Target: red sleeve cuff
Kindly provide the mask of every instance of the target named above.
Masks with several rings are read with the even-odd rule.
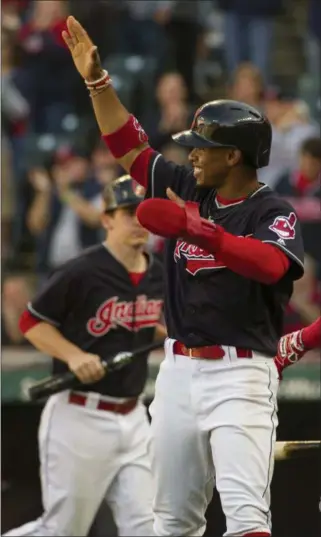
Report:
[[[20,317],[19,322],[19,327],[20,331],[24,334],[34,326],[35,326],[42,321],[37,318],[31,314],[28,310],[25,310]]]

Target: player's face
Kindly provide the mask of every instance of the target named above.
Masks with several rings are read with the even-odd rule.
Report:
[[[194,169],[194,175],[198,186],[205,187],[219,188],[223,186],[232,168],[239,162],[241,155],[239,151],[232,149],[218,147],[220,148],[194,148],[189,155],[189,159]]]
[[[103,215],[103,225],[108,231],[109,236],[112,235],[114,240],[122,244],[136,248],[140,247],[146,244],[149,234],[147,230],[140,225],[136,216],[136,212],[137,206],[129,206],[131,207],[120,208],[116,210],[111,214]]]

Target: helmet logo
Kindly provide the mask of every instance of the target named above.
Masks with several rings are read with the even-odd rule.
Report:
[[[284,239],[295,239],[295,226],[297,219],[295,213],[291,212],[289,217],[282,216],[276,217],[272,225],[269,226],[269,229],[277,234],[279,238]]]
[[[140,185],[138,183],[134,190],[136,196],[141,197],[143,197],[145,195],[145,191],[144,187],[143,187]]]

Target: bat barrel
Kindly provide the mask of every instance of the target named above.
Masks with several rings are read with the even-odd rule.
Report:
[[[293,458],[303,456],[305,455],[306,451],[316,451],[320,449],[321,445],[321,441],[317,440],[311,440],[309,441],[280,441],[276,442],[275,449],[275,460],[284,460]]]

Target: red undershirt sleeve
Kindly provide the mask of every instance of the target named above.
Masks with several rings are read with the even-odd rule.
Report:
[[[317,320],[307,327],[303,328],[302,333],[302,341],[304,346],[307,350],[316,348],[321,347],[321,316]]]
[[[284,252],[269,244],[264,243],[256,239],[238,237],[224,231],[219,250],[217,253],[219,259],[229,268],[235,272],[247,278],[259,281],[265,284],[273,284],[280,280],[288,270],[290,266],[290,261]]]
[[[25,310],[20,317],[19,322],[19,327],[20,331],[24,334],[34,326],[35,326],[42,321],[34,316],[27,310]]]

